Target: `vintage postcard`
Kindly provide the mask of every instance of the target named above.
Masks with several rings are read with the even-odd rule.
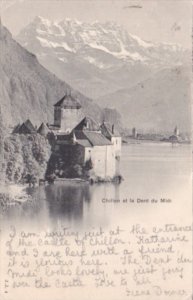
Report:
[[[192,1],[185,0],[0,0],[0,224],[0,299],[5,300],[149,300],[192,300],[192,153],[191,138],[192,26]]]

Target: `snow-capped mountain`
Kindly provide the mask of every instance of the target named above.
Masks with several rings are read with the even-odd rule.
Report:
[[[62,79],[65,80],[88,96],[95,98],[110,93],[114,92],[122,88],[131,87],[140,81],[149,77],[149,75],[169,65],[172,66],[182,64],[185,58],[185,50],[181,47],[177,45],[155,44],[141,39],[128,33],[125,29],[113,22],[99,23],[100,22],[89,23],[85,23],[74,20],[66,19],[62,21],[51,21],[37,16],[29,25],[24,28],[16,38],[22,45],[35,54],[43,65]]]
[[[145,64],[156,62],[162,63],[170,58],[171,54],[175,54],[177,58],[173,59],[173,63],[177,61],[181,56],[181,52],[184,50],[179,45],[155,44],[143,40],[136,36],[130,34],[120,26],[113,22],[100,23],[96,22],[90,24],[68,19],[59,22],[55,21],[53,22],[38,16],[34,20],[34,21],[21,31],[17,38],[26,47],[32,46],[37,50],[38,43],[43,48],[48,48],[54,50],[62,62],[62,50],[71,53],[78,53],[86,47],[95,50],[99,50],[110,55],[119,60],[123,60],[131,63],[140,62],[147,63]],[[111,68],[111,64],[105,63],[89,56],[83,58],[92,64],[102,69]],[[35,46],[31,41],[36,41]]]
[[[188,52],[178,45],[157,44],[145,41],[137,37],[130,34],[120,26],[114,23],[110,22],[102,24],[98,22],[90,24],[70,20],[66,20],[58,22],[52,22],[37,16],[33,22],[23,29],[17,37],[17,40],[25,47],[32,52],[37,55],[38,59],[44,66],[66,82],[84,94],[94,99],[101,106],[116,109],[122,115],[124,126],[130,128],[135,127],[148,131],[155,130],[159,132],[172,130],[177,124],[184,132],[189,130],[189,75],[186,61],[189,57]]]
[[[91,100],[72,88],[65,82],[60,80],[53,74],[44,68],[38,61],[36,57],[21,46],[13,39],[11,34],[0,22],[0,47],[1,51],[0,60],[0,113],[2,116],[3,125],[7,128],[10,126],[14,126],[19,122],[21,123],[29,118],[35,124],[39,126],[42,121],[52,123],[53,121],[53,106],[66,92],[70,90],[73,97],[77,99],[82,104],[83,113],[94,118],[97,122],[101,122],[104,118],[110,121],[112,117],[110,116],[113,114],[116,126],[121,126],[121,116],[114,110],[104,110]]]

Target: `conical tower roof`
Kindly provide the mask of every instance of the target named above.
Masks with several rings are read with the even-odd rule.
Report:
[[[49,131],[49,129],[45,123],[42,123],[38,129],[37,132],[42,135],[47,135],[47,134]]]
[[[67,95],[67,94],[53,106],[57,107],[66,108],[76,109],[80,109],[81,107],[80,103],[74,98],[70,95]]]

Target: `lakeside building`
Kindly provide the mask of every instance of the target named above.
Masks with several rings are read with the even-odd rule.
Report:
[[[78,166],[82,168],[90,168],[95,177],[99,177],[102,179],[111,179],[119,175],[119,164],[121,153],[121,143],[122,145],[121,137],[114,125],[104,122],[101,125],[91,118],[87,116],[83,117],[82,108],[79,102],[70,95],[66,95],[54,105],[54,124],[49,126],[55,137],[55,141],[53,146],[51,158],[49,164],[49,172],[57,172],[62,177],[73,176],[72,170],[77,169],[78,171]],[[69,174],[66,174],[70,168]]]

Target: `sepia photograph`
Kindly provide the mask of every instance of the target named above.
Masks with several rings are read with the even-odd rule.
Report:
[[[0,233],[0,298],[4,300],[89,300],[135,300],[188,300],[192,298],[192,123],[191,115],[192,57],[192,0],[182,0],[34,0],[1,0],[0,5]]]

